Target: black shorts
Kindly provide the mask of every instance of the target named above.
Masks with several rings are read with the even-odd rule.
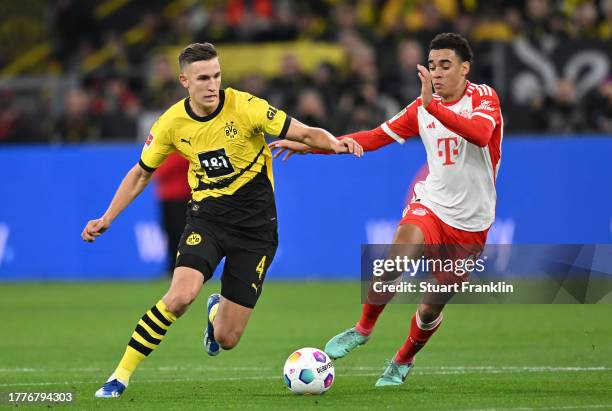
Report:
[[[200,219],[189,219],[179,243],[175,267],[185,266],[198,270],[203,274],[205,282],[210,279],[222,258],[226,257],[225,264],[221,280],[221,295],[231,301],[248,308],[254,308],[261,293],[266,273],[274,257],[278,244],[278,236],[276,227],[259,230],[245,230],[223,226],[210,222],[205,222]]]

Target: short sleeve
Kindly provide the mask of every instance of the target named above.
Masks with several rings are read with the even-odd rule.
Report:
[[[169,129],[163,125],[161,121],[158,119],[151,129],[143,148],[139,164],[147,171],[152,172],[161,165],[166,158],[174,149]]]
[[[285,112],[270,105],[266,100],[253,96],[249,96],[246,103],[248,113],[255,128],[267,134],[281,139],[285,138],[291,119]]]

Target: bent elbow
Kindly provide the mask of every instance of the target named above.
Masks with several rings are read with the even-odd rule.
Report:
[[[486,147],[489,143],[492,137],[493,133],[494,130],[489,127],[484,127],[477,133],[477,137],[473,139],[473,143],[482,148]]]
[[[138,164],[132,169],[132,172],[134,176],[140,184],[147,185],[151,179],[153,174],[149,172],[144,169]]]

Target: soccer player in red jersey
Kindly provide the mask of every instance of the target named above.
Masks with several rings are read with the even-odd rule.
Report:
[[[442,33],[431,41],[428,59],[429,70],[417,64],[418,75],[422,83],[421,95],[392,118],[373,130],[357,132],[346,136],[354,139],[368,152],[396,142],[402,144],[407,138],[420,136],[426,150],[429,173],[425,180],[415,185],[414,197],[405,210],[394,237],[393,244],[409,245],[412,250],[411,258],[419,258],[428,245],[465,245],[480,252],[484,246],[489,228],[495,217],[496,192],[495,183],[500,163],[503,123],[498,96],[490,86],[474,84],[467,80],[474,55],[466,39],[456,33]],[[402,384],[412,368],[415,356],[440,326],[445,302],[429,299],[426,293],[412,318],[408,336],[375,385],[382,386]],[[385,307],[384,303],[373,304],[369,298],[363,306],[361,317],[354,327],[335,336],[327,344],[325,350],[332,358],[342,358],[353,349],[367,342],[381,313]],[[275,158],[286,152],[285,159],[295,152],[300,153],[316,152],[303,144],[282,140],[271,144],[271,148],[278,148]]]

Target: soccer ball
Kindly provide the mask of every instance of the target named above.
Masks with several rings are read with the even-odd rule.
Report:
[[[284,365],[284,381],[288,388],[295,394],[322,394],[331,388],[334,378],[334,366],[329,357],[321,350],[314,348],[301,348],[290,355]]]

